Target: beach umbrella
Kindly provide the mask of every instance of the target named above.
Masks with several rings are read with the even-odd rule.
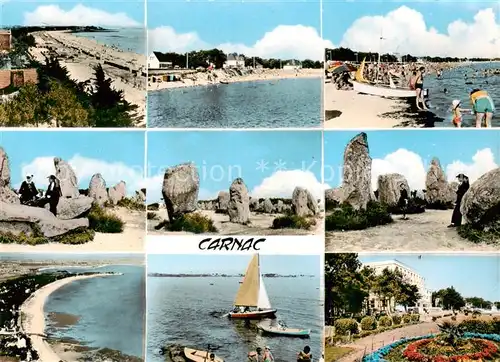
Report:
[[[337,74],[345,72],[352,72],[357,70],[357,68],[353,65],[347,63],[343,63],[343,64],[338,65],[330,68],[329,71],[330,72],[333,74]]]

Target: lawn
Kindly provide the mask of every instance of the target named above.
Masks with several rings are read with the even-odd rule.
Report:
[[[338,360],[348,354],[354,350],[353,348],[344,347],[330,346],[326,345],[328,346],[325,346],[325,362],[333,362]]]

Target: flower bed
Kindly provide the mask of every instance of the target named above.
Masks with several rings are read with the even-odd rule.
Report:
[[[462,354],[449,356],[440,354],[438,355],[431,355],[425,354],[419,351],[421,348],[426,346],[435,341],[434,339],[423,339],[409,344],[403,353],[404,357],[411,361],[420,362],[459,362],[465,360],[475,360],[492,358],[498,351],[498,346],[494,343],[490,341],[482,339],[469,339],[473,345],[480,345],[482,349],[480,352]]]

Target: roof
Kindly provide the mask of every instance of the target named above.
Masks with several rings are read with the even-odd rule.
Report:
[[[237,61],[243,61],[244,59],[245,58],[238,56],[240,55],[228,54],[227,56],[227,60],[230,61],[230,60]]]
[[[161,62],[170,62],[166,54],[160,52],[154,51],[153,52],[157,59]]]

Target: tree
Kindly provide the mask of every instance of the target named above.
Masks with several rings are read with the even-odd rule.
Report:
[[[89,120],[88,121],[89,114],[78,101],[77,97],[72,90],[62,85],[56,81],[51,81],[51,88],[46,97],[46,110],[48,119],[54,121],[57,127],[84,127],[88,126]]]
[[[418,287],[414,285],[409,283],[404,282],[399,285],[399,289],[396,295],[395,302],[405,307],[405,311],[409,307],[415,306],[421,298],[421,296],[419,293]]]
[[[444,309],[449,310],[458,310],[464,307],[466,303],[464,299],[459,292],[455,290],[453,286],[438,291],[433,294],[433,300],[439,299],[439,305],[443,307]]]

